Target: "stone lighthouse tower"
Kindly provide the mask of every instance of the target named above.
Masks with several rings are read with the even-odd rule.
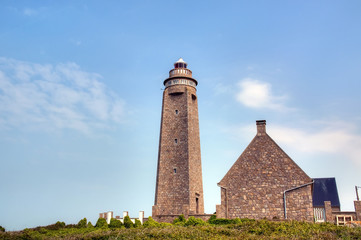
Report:
[[[191,215],[204,214],[204,207],[200,143],[197,96],[196,91],[197,82],[192,76],[192,71],[187,68],[187,64],[181,57],[174,65],[174,69],[170,70],[169,77],[164,82],[165,89],[163,93],[163,98],[160,135],[157,173],[155,199],[155,203],[152,210],[152,214],[153,218],[159,221],[171,221],[178,215],[183,214],[187,216]]]

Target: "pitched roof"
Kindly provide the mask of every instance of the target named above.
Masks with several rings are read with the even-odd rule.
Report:
[[[224,187],[231,185],[236,181],[240,181],[245,185],[250,182],[254,182],[259,179],[263,181],[259,175],[268,175],[268,178],[277,178],[278,183],[284,185],[293,184],[287,181],[291,178],[301,184],[311,182],[311,178],[288,156],[266,132],[265,125],[266,121],[262,121],[257,121],[257,134],[223,178],[218,184],[219,186]]]
[[[331,206],[334,207],[340,207],[339,197],[338,194],[336,182],[335,178],[314,178],[313,195],[313,206],[315,207],[319,207],[324,206],[324,201],[331,201]]]

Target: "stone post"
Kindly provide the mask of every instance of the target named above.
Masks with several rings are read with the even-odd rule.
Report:
[[[143,224],[144,218],[144,211],[139,211],[139,219],[141,223],[142,224]]]
[[[361,221],[361,201],[354,201],[354,205],[356,214],[356,219],[357,221]]]
[[[221,204],[217,204],[219,205],[216,205],[216,214],[217,218],[225,218],[225,214],[223,208]]]
[[[325,211],[325,221],[328,222],[332,222],[330,223],[334,222],[332,215],[332,212],[331,201],[324,201]]]

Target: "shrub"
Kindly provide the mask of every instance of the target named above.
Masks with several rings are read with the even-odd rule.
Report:
[[[85,218],[83,219],[82,219],[78,222],[77,227],[80,228],[86,228],[87,226],[87,219]]]
[[[5,232],[5,228],[1,226],[0,227],[0,232]]]
[[[134,225],[135,228],[138,228],[142,226],[142,224],[140,220],[138,219],[136,219]]]
[[[159,223],[154,220],[150,215],[148,219],[146,222],[144,222],[143,226],[146,227],[155,227],[159,226]]]
[[[111,219],[109,224],[109,228],[121,228],[123,227],[123,223],[119,220],[112,218]]]
[[[97,221],[97,222],[95,226],[97,228],[108,228],[108,225],[105,219],[103,218],[99,218]]]
[[[70,228],[70,229],[74,228],[78,228],[78,225],[76,224],[68,224],[64,227],[66,228]]]
[[[40,227],[37,231],[42,234],[46,234],[48,231],[48,230],[42,227]]]
[[[203,225],[207,224],[201,219],[193,217],[195,216],[190,216],[192,217],[189,217],[185,224],[185,226],[194,226],[199,225]]]
[[[65,222],[63,222],[57,221],[55,224],[56,226],[60,228],[64,228],[66,226]]]
[[[207,222],[211,224],[212,224],[215,219],[217,219],[216,215],[214,213],[208,220]]]
[[[134,226],[134,225],[129,216],[125,216],[124,219],[124,226],[127,228],[133,228]]]
[[[90,221],[89,221],[87,225],[87,228],[93,228],[94,227]]]
[[[44,228],[48,230],[57,230],[62,229],[66,227],[66,224],[63,222],[57,221],[59,222],[57,222],[54,224],[43,227]],[[38,229],[41,227],[38,227],[34,229]]]
[[[182,214],[178,216],[179,217],[173,220],[173,224],[180,225],[184,225],[186,222],[187,221],[183,214]]]
[[[211,224],[218,225],[232,224],[232,219],[218,218],[212,220]]]
[[[238,218],[232,219],[232,223],[234,224],[238,224],[242,223],[241,219],[237,217]]]
[[[158,223],[158,226],[163,228],[167,227],[172,226],[172,224],[167,222],[160,222],[162,223]]]

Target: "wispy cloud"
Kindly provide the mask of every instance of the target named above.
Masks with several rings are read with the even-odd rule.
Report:
[[[27,8],[23,9],[23,14],[26,16],[33,16],[38,14],[38,10],[30,8]]]
[[[350,160],[361,167],[361,163],[360,159],[361,153],[361,136],[357,134],[357,128],[354,124],[337,121],[333,122],[331,121],[325,122],[321,121],[317,121],[308,126],[299,126],[295,128],[272,124],[268,124],[267,133],[281,146],[285,146],[299,153],[326,154],[338,155]],[[241,127],[237,126],[229,127],[226,131],[233,135],[238,136],[242,135],[249,139],[250,139],[255,135],[256,129],[256,125],[250,125]]]
[[[74,63],[63,63],[55,65],[47,64],[38,64],[20,61],[4,58],[0,58],[0,128],[22,128],[27,127],[34,128],[53,128],[62,129],[66,128],[88,133],[94,128],[104,128],[113,123],[118,123],[122,121],[124,114],[124,101],[104,85],[101,80],[102,78],[99,74],[82,71],[78,65]]]
[[[339,122],[326,122],[319,125],[316,131],[312,129],[306,130],[305,129],[291,128],[280,126],[272,126],[272,129],[269,131],[272,136],[274,136],[275,140],[282,144],[286,144],[290,147],[298,151],[308,153],[318,153],[337,154],[351,160],[355,163],[361,166],[360,155],[361,157],[361,136],[357,134],[356,127],[349,123]]]
[[[238,83],[238,91],[236,95],[237,101],[245,106],[250,108],[263,109],[270,109],[279,111],[292,110],[286,106],[284,101],[287,99],[286,95],[277,96],[273,94],[271,84],[254,79],[250,78],[245,78]]]
[[[81,40],[71,39],[70,38],[70,43],[74,44],[73,45],[79,46],[83,43],[82,42]]]

